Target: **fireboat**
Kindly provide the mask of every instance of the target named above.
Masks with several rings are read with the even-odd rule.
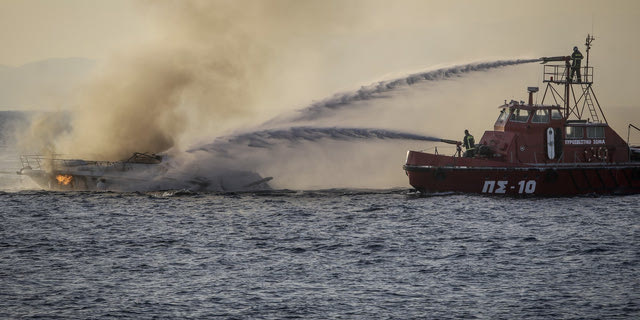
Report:
[[[461,152],[462,142],[443,138],[442,142],[456,145],[456,153],[452,155],[438,154],[436,146],[435,152],[408,151],[404,169],[411,185],[420,193],[454,192],[497,195],[568,196],[590,194],[640,194],[640,147],[629,146],[629,135],[632,129],[640,131],[639,127],[629,124],[627,141],[620,137],[609,125],[593,90],[593,67],[589,66],[589,53],[594,36],[588,35],[586,39],[586,65],[579,68],[577,81],[571,78],[571,56],[542,57],[543,81],[546,85],[541,104],[533,104],[533,94],[539,91],[539,87],[528,87],[528,103],[513,101],[499,106],[500,112],[493,129],[485,131],[478,144],[465,152]],[[557,64],[546,64],[549,62],[561,62]],[[554,103],[545,104],[546,99]]]

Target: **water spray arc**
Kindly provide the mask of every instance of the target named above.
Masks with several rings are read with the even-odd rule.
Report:
[[[482,62],[460,65],[423,72],[411,74],[407,76],[391,80],[381,81],[361,88],[355,91],[336,94],[329,98],[314,103],[305,108],[298,110],[295,115],[286,117],[278,117],[266,123],[268,125],[306,121],[313,121],[336,113],[343,109],[348,107],[355,102],[378,98],[384,93],[390,92],[399,88],[427,81],[438,81],[460,76],[473,72],[489,70],[502,67],[537,62],[541,59],[517,59],[515,60],[501,60],[489,62]]]
[[[210,158],[214,161],[223,161],[238,165],[252,163],[259,166],[274,167],[273,161],[278,162],[274,155],[282,156],[283,151],[291,153],[287,163],[294,158],[299,157],[305,158],[304,153],[300,154],[300,150],[307,150],[312,144],[321,148],[312,150],[321,151],[323,143],[338,142],[361,143],[358,148],[361,153],[364,149],[364,142],[387,141],[392,140],[442,142],[441,138],[401,130],[383,129],[367,127],[326,127],[318,125],[323,118],[337,115],[350,110],[357,102],[384,97],[384,94],[405,87],[422,82],[448,80],[475,72],[491,70],[496,68],[540,61],[539,59],[506,60],[461,65],[408,75],[400,78],[380,82],[363,87],[356,91],[338,94],[302,109],[292,115],[275,118],[254,129],[235,133],[227,136],[219,137],[211,143],[193,147],[187,151],[197,157]],[[378,156],[380,167],[397,167]],[[265,151],[257,162],[248,161],[249,158],[255,158],[257,149]],[[280,174],[290,172],[283,168],[280,173],[273,173],[277,180],[284,178]],[[368,144],[368,148],[375,149],[377,144]],[[282,149],[283,145],[292,149]],[[333,158],[329,161],[340,161]]]
[[[225,151],[229,146],[242,146],[262,148],[269,148],[281,142],[297,143],[306,142],[319,142],[323,140],[352,141],[377,139],[380,140],[404,140],[427,141],[440,141],[440,138],[433,137],[412,133],[393,130],[366,128],[340,128],[336,127],[332,128],[314,127],[290,127],[292,128],[262,130],[234,135],[233,136],[218,138],[215,142],[193,149],[191,149],[187,152],[204,151],[220,153]]]
[[[215,191],[224,190],[242,190],[267,182],[259,174],[273,176],[279,188],[349,187],[355,180],[363,187],[387,187],[398,167],[396,153],[393,149],[403,144],[388,141],[418,141],[439,142],[441,138],[400,130],[376,128],[364,121],[361,128],[348,123],[345,127],[320,125],[325,119],[353,109],[361,101],[383,98],[386,93],[422,82],[447,80],[478,71],[485,71],[501,67],[539,61],[538,59],[524,60],[506,60],[462,65],[407,75],[396,79],[378,82],[351,92],[337,94],[300,110],[292,115],[279,117],[251,129],[237,132],[230,135],[218,137],[210,143],[193,147],[184,152],[157,149],[157,144],[142,143],[154,153],[168,153],[160,165],[153,166],[165,171],[159,174],[143,170],[136,177],[127,172],[126,177],[137,182],[119,189],[134,190],[148,190],[174,188],[184,188]],[[91,180],[84,185],[97,188],[101,183]],[[113,184],[117,179],[112,177],[106,182]],[[77,188],[81,183],[74,183],[70,188]],[[123,187],[114,185],[112,189]],[[358,157],[351,157],[357,153]]]

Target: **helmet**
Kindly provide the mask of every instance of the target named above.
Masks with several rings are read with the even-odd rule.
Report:
[[[578,50],[578,47],[576,46],[574,46],[573,50],[576,51]]]

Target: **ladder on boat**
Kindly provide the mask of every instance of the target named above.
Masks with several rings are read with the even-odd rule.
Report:
[[[592,122],[596,123],[600,123],[601,122],[599,118],[597,110],[590,93],[589,87],[587,86],[588,87],[583,87],[583,92],[585,93],[584,100],[585,105],[588,109],[591,117]]]

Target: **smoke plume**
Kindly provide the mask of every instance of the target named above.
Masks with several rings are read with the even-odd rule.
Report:
[[[195,137],[215,137],[240,127],[254,126],[263,121],[267,109],[279,100],[272,101],[274,84],[288,63],[279,51],[299,48],[304,42],[293,44],[302,34],[307,42],[328,32],[339,33],[358,24],[356,8],[347,7],[339,14],[329,6],[297,1],[256,2],[250,1],[155,1],[143,2],[157,34],[161,37],[115,55],[109,62],[102,66],[90,82],[82,90],[72,114],[71,132],[50,143],[58,153],[83,154],[110,160],[124,159],[134,152],[164,152],[170,149],[181,149],[192,143]],[[399,79],[384,81],[362,88],[356,92],[340,94],[312,105],[293,117],[278,120],[274,123],[289,123],[305,120],[313,120],[337,111],[353,102],[365,100],[400,87],[422,82],[449,78],[470,72],[529,62],[525,59],[463,65],[410,75]],[[275,86],[290,87],[290,83]],[[327,17],[331,18],[332,24],[327,24]]]
[[[125,158],[133,152],[160,152],[177,147],[195,135],[213,136],[248,123],[260,121],[254,119],[260,112],[265,91],[275,77],[273,68],[279,61],[278,52],[297,31],[312,36],[323,22],[320,18],[312,16],[329,9],[312,3],[295,1],[262,2],[248,1],[151,1],[142,3],[154,23],[155,31],[161,38],[124,51],[109,61],[83,90],[73,114],[72,133],[56,141],[56,147],[66,153],[89,154],[112,160]]]
[[[54,139],[45,145],[56,153],[85,155],[104,160],[124,160],[134,152],[166,153],[175,156],[169,173],[178,181],[233,170],[255,170],[284,182],[280,186],[327,186],[338,182],[337,175],[347,184],[353,181],[348,175],[355,173],[361,185],[383,187],[390,176],[404,178],[399,172],[407,145],[399,141],[420,142],[438,140],[424,135],[371,127],[393,127],[394,123],[378,125],[367,124],[373,117],[362,119],[360,124],[321,124],[316,120],[339,114],[360,102],[381,97],[386,93],[420,83],[448,79],[478,71],[536,61],[532,60],[509,60],[469,64],[423,72],[366,86],[354,92],[341,93],[311,105],[293,115],[264,122],[290,105],[287,96],[303,95],[308,100],[309,87],[314,87],[315,72],[334,61],[318,59],[306,46],[337,35],[346,36],[358,23],[368,6],[346,5],[339,10],[333,5],[324,5],[319,2],[287,0],[263,2],[251,1],[151,1],[142,2],[158,37],[119,53],[98,69],[94,77],[83,89],[71,114],[71,129],[59,131],[55,134],[39,133],[39,137]],[[187,154],[178,152],[204,138],[209,143]],[[359,143],[364,141],[376,141],[377,146]],[[357,174],[366,169],[377,174]],[[401,126],[412,130],[418,126]],[[232,136],[228,132],[242,132]]]

